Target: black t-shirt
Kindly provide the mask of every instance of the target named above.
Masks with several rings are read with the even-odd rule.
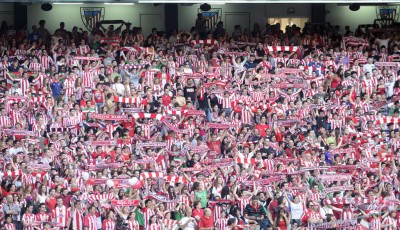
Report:
[[[185,98],[189,98],[190,97],[193,103],[195,101],[196,91],[196,87],[194,86],[188,86],[184,88],[184,94]]]
[[[324,127],[326,126],[327,118],[325,116],[321,117],[317,116],[319,117],[316,117],[317,127],[319,128]]]
[[[265,54],[265,50],[263,49],[256,49],[257,56],[259,57],[263,57]]]
[[[10,65],[8,68],[9,72],[18,72],[18,71],[20,67],[20,65],[18,65],[15,67],[14,65]]]
[[[105,80],[105,76],[101,74],[98,75],[100,82],[104,82]]]
[[[200,94],[197,98],[198,98],[199,108],[209,108],[209,104],[208,101],[210,98],[210,97],[207,92],[204,92],[203,96],[203,100],[199,99],[201,98]]]
[[[253,206],[251,204],[247,204],[245,208],[245,212],[248,216],[257,217],[262,217],[260,216],[264,215],[264,211],[261,205]]]

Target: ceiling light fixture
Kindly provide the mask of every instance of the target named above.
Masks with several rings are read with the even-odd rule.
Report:
[[[52,4],[56,5],[80,5],[84,3],[81,2],[56,2]]]
[[[103,3],[106,5],[115,5],[115,6],[119,5],[123,6],[130,5],[134,5],[134,3]]]

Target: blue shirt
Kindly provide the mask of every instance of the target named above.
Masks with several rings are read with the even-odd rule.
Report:
[[[249,61],[245,63],[244,67],[247,69],[251,69],[256,67],[257,65],[255,62],[251,62]]]
[[[310,68],[312,68],[312,71],[315,71],[317,76],[319,76],[321,73],[322,67],[322,63],[318,62],[311,61],[308,66]]]
[[[328,165],[332,165],[332,158],[331,160],[332,156],[329,150],[324,153],[325,157],[325,161]]]
[[[343,62],[342,63],[346,65],[350,63],[350,61],[348,57],[344,57],[343,60]],[[335,60],[335,62],[337,65],[339,61],[339,57],[338,56]]]
[[[51,87],[53,97],[54,96],[60,96],[61,94],[62,86],[61,82],[57,81],[59,82],[53,82],[50,87]]]

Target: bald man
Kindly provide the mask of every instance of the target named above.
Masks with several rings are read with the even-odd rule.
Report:
[[[212,212],[211,209],[207,208],[204,211],[204,216],[200,219],[199,224],[199,230],[213,230],[214,228],[214,220],[212,216]]]
[[[185,217],[184,217],[180,220],[179,224],[182,229],[183,230],[195,230],[197,226],[196,227],[197,223],[195,219],[196,218],[191,217],[192,215],[192,210],[189,206],[185,211]]]

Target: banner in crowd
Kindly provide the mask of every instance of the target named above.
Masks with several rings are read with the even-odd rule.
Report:
[[[185,134],[189,133],[189,130],[185,129],[178,129],[180,128],[172,124],[165,119],[162,120],[162,121],[166,127],[170,130],[174,131],[176,133]]]
[[[1,130],[0,130],[3,134],[4,135],[11,135],[16,136],[14,135],[23,136],[35,136],[35,133],[32,131],[26,130],[10,129],[3,129]]]
[[[161,142],[145,142],[147,143],[142,142],[138,142],[136,145],[137,148],[157,148],[166,147],[167,145],[167,143]]]
[[[301,74],[302,72],[302,70],[301,69],[291,68],[281,68],[280,71],[280,73],[285,74]]]
[[[111,203],[112,205],[120,207],[124,207],[137,206],[141,203],[140,202],[139,200],[112,200]]]
[[[357,219],[353,219],[349,220],[342,220],[334,221],[330,222],[318,223],[309,224],[309,228],[312,229],[328,229],[333,228],[337,229],[337,228],[341,229],[346,228],[352,228],[356,226],[357,226]]]
[[[28,166],[35,171],[49,171],[51,170],[51,166],[46,164],[39,164],[33,163],[29,163],[29,165]]]
[[[74,59],[77,60],[93,61],[98,61],[102,59],[98,57],[94,57],[80,56],[75,56]]]
[[[280,119],[282,120],[278,120],[277,123],[279,126],[283,126],[288,127],[289,125],[289,127],[294,125],[294,124],[298,123],[298,120],[296,119]]]
[[[111,163],[105,164],[107,163],[102,163],[100,164],[89,164],[84,166],[84,169],[89,171],[93,171],[105,169],[109,168],[111,169],[118,168],[122,166],[120,163]]]
[[[86,144],[84,145],[91,146],[107,146],[116,145],[116,141],[114,140],[108,140],[100,141],[102,140],[97,140],[95,141],[89,141],[83,142]]]
[[[354,187],[352,186],[337,186],[333,187],[329,187],[325,188],[324,187],[323,194],[327,195],[326,194],[337,192],[352,190],[354,190]]]
[[[350,180],[352,176],[351,174],[338,174],[334,175],[318,175],[318,179],[325,181],[343,181]]]
[[[127,120],[128,118],[127,116],[123,115],[116,115],[104,114],[90,113],[89,116],[89,118],[102,120],[113,121],[120,121]]]
[[[206,124],[208,128],[215,129],[228,129],[234,127],[230,124],[226,124],[214,123],[208,123]]]
[[[291,84],[283,83],[275,83],[270,85],[272,86],[270,87],[275,88],[285,89],[290,88],[305,88],[309,87],[305,84],[295,83]]]

